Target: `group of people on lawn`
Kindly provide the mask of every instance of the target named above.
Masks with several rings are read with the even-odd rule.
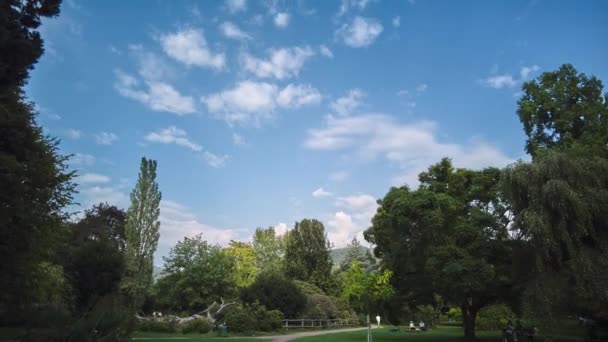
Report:
[[[421,320],[417,328],[413,322],[414,321],[410,321],[409,326],[409,330],[412,331],[427,331],[426,324]]]

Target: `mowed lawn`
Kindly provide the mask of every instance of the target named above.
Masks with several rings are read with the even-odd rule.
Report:
[[[193,334],[171,333],[153,333],[149,332],[145,333],[135,333],[132,339],[134,341],[139,341],[143,342],[147,341],[154,342],[166,342],[189,341],[214,341],[247,342],[260,342],[264,340],[262,340],[250,337],[245,337],[237,338],[232,336],[228,339],[225,337],[218,337],[214,334]]]
[[[405,341],[438,342],[461,342],[463,339],[463,330],[459,327],[449,327],[443,326],[426,332],[411,332],[407,331],[407,327],[402,327],[400,332],[391,332],[389,328],[373,329],[373,342]],[[356,332],[338,333],[311,337],[307,337],[296,339],[297,342],[319,342],[366,341],[366,331],[354,331]],[[554,342],[574,342],[583,341],[582,332],[577,329],[572,329],[561,333],[561,335],[555,337]],[[501,342],[501,333],[497,331],[496,332],[480,331],[476,333],[479,342]],[[534,342],[544,340],[541,338],[535,338]]]

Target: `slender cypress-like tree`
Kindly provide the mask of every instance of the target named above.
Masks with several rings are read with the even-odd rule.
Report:
[[[153,255],[156,250],[159,237],[159,229],[160,225],[159,219],[161,194],[156,181],[156,174],[157,162],[142,157],[139,176],[137,183],[131,194],[131,203],[127,213],[127,222],[125,227],[126,245],[126,272],[123,283],[123,290],[128,297],[133,309],[138,311],[152,282],[153,262]]]

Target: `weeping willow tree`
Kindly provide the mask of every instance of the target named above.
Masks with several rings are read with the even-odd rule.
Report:
[[[503,175],[503,188],[515,218],[513,230],[525,245],[519,258],[528,260],[519,264],[526,266],[519,269],[521,278],[527,281],[529,309],[546,317],[555,312],[579,313],[600,320],[608,320],[608,275],[605,271],[608,267],[608,95],[603,92],[602,82],[594,77],[579,73],[570,65],[564,65],[558,71],[544,73],[537,79],[523,85],[524,94],[518,103],[518,113],[527,136],[526,149],[532,157],[532,162],[519,162],[507,168]]]

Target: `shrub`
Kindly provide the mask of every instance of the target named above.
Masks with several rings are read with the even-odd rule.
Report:
[[[293,281],[278,273],[271,272],[259,274],[253,284],[248,287],[241,290],[241,298],[243,302],[251,304],[258,302],[269,310],[280,310],[287,318],[294,318],[305,309],[307,300],[306,297]]]
[[[484,308],[479,311],[476,322],[476,328],[479,330],[499,330],[505,327],[510,319],[513,321],[515,316],[511,309],[510,309],[505,305],[493,305]]]
[[[455,322],[462,323],[463,318],[462,316],[462,312],[460,308],[458,308],[452,307],[454,308],[450,308],[447,314],[448,318],[452,321]]]
[[[336,308],[335,299],[329,296],[321,294],[315,294],[311,295],[307,295],[307,304],[306,309],[303,315],[305,318],[316,319],[333,319],[338,317],[338,309]]]
[[[211,324],[208,320],[203,318],[198,318],[200,319],[195,319],[187,322],[182,325],[181,329],[182,333],[186,334],[193,333],[197,333],[204,334],[210,332],[213,328]]]
[[[427,326],[431,326],[435,324],[436,317],[436,313],[434,309],[431,305],[420,305],[416,307],[416,309],[415,316],[417,321],[421,320],[425,322]]]
[[[224,319],[228,327],[229,331],[239,332],[248,334],[252,334],[256,330],[257,326],[257,321],[255,316],[253,312],[248,308],[241,305],[234,305],[225,313]]]
[[[139,323],[136,330],[143,332],[176,332],[175,325],[169,322],[160,321],[152,320],[146,320]]]
[[[268,310],[268,314],[267,318],[272,331],[282,328],[284,316],[282,312],[278,310],[270,310],[269,312]]]

